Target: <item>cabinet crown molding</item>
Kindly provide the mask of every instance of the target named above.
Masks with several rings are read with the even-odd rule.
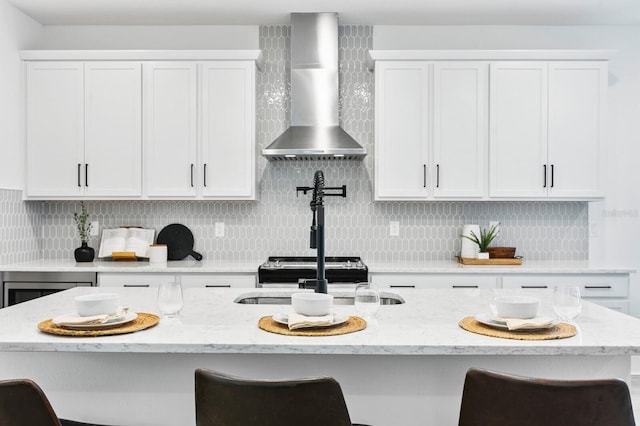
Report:
[[[27,61],[45,61],[49,60],[64,61],[85,61],[98,60],[102,61],[119,60],[151,61],[170,60],[196,61],[203,60],[220,60],[255,61],[257,68],[262,71],[264,59],[262,50],[20,50],[20,59]]]
[[[562,49],[540,50],[514,49],[516,50],[368,50],[367,55],[367,66],[370,71],[375,70],[375,62],[389,60],[393,61],[454,60],[535,60],[561,60],[565,61],[576,60],[609,60],[616,51],[610,50],[566,50]]]

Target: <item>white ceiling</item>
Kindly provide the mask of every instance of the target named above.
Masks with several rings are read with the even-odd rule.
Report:
[[[290,12],[315,12],[330,11],[339,13],[341,24],[399,25],[628,25],[640,25],[640,0],[7,0],[25,13],[44,25],[226,25],[288,24]]]

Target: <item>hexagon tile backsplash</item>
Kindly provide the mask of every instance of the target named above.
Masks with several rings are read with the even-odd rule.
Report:
[[[310,195],[296,194],[295,186],[310,186],[315,170],[323,169],[327,186],[347,185],[347,198],[326,197],[326,255],[359,255],[367,262],[452,260],[460,249],[460,234],[464,223],[478,223],[486,227],[491,220],[501,221],[501,233],[495,245],[517,246],[518,254],[529,260],[586,260],[588,256],[588,210],[586,202],[373,202],[373,74],[365,68],[365,52],[372,47],[372,28],[368,26],[340,26],[340,124],[366,148],[369,153],[364,161],[268,162],[259,155],[260,150],[283,132],[289,124],[289,26],[261,26],[260,45],[265,57],[265,68],[257,76],[258,202],[158,201],[91,201],[86,203],[92,221],[100,221],[100,228],[133,225],[155,228],[157,233],[169,223],[184,223],[195,235],[195,249],[207,259],[217,261],[255,261],[256,265],[270,255],[315,255],[315,250],[309,249],[309,229],[312,217],[309,207]],[[69,259],[79,242],[72,213],[80,208],[78,202],[22,202],[20,191],[0,190],[0,241],[1,247],[0,262],[9,263],[42,257],[46,259]],[[389,236],[389,221],[399,221],[401,234],[397,237]],[[225,237],[217,238],[214,233],[215,222],[225,222]],[[90,245],[98,249],[99,237],[92,237]]]

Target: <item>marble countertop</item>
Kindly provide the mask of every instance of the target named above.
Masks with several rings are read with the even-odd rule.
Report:
[[[145,261],[135,262],[98,261],[83,263],[78,263],[73,260],[40,260],[28,262],[0,265],[0,271],[31,272],[93,272],[104,273],[108,272],[119,273],[230,273],[257,274],[257,270],[262,261],[258,260],[251,260],[234,262],[228,261],[221,262],[210,260],[196,261],[192,260],[170,261],[165,265],[151,264]],[[481,266],[459,264],[455,260],[445,261],[428,261],[420,262],[416,261],[370,262],[364,259],[371,273],[451,273],[474,274],[524,274],[563,273],[588,274],[631,273],[636,271],[632,268],[617,266],[603,266],[593,265],[586,261],[564,261],[558,262],[524,261],[522,265],[514,266],[497,265]]]
[[[291,310],[289,305],[246,305],[233,303],[243,293],[264,293],[283,294],[283,289],[184,289],[184,309],[178,318],[163,319],[153,328],[130,334],[98,337],[64,337],[40,332],[37,327],[39,322],[59,315],[73,313],[73,299],[75,295],[104,291],[95,288],[75,288],[9,307],[0,310],[0,351],[175,353],[304,354],[445,355],[640,355],[640,320],[588,302],[584,303],[583,312],[577,321],[578,334],[572,338],[542,341],[524,341],[495,338],[466,332],[457,323],[464,317],[487,312],[489,303],[495,292],[475,289],[427,289],[395,292],[405,299],[405,305],[382,306],[365,330],[347,335],[320,337],[303,337],[278,335],[258,329],[257,322],[261,317]],[[121,293],[121,302],[133,311],[156,313],[156,290],[147,288],[114,288],[109,290]],[[540,315],[551,315],[550,294],[547,290],[530,291],[542,298]],[[335,306],[336,312],[355,314],[353,306]]]

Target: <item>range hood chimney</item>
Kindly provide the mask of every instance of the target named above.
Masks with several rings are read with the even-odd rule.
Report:
[[[332,159],[361,160],[366,154],[366,150],[339,126],[338,113],[339,82],[338,65],[338,13],[291,13],[291,127],[267,147],[262,150],[262,155],[269,160],[327,160]]]

